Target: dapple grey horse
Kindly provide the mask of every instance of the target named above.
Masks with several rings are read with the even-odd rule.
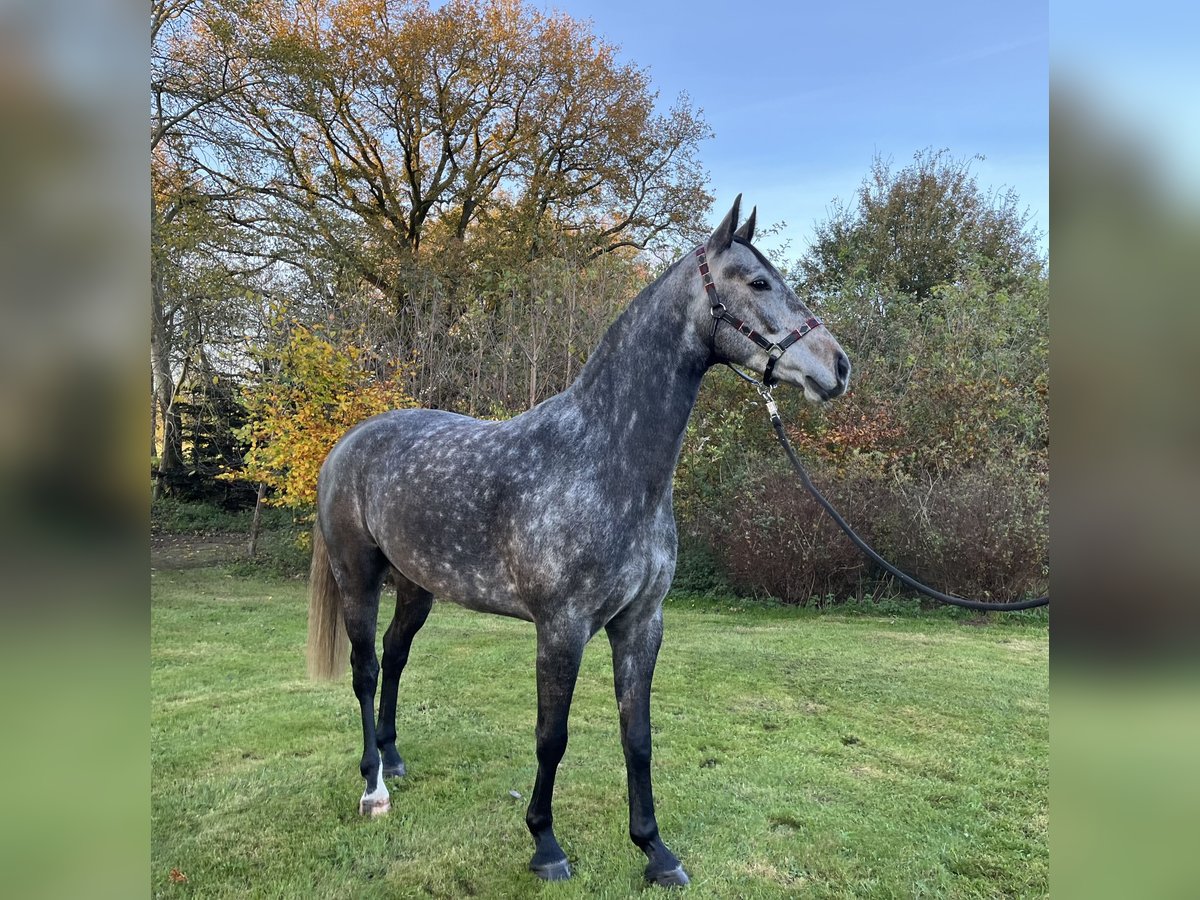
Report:
[[[648,856],[646,879],[662,885],[687,884],[688,876],[659,835],[651,786],[650,688],[662,636],[662,602],[673,577],[677,547],[671,482],[689,416],[706,370],[719,361],[736,363],[802,389],[810,400],[822,403],[845,392],[851,370],[847,355],[753,244],[755,212],[738,228],[740,197],[704,246],[671,266],[617,317],[570,388],[509,421],[487,422],[443,411],[403,410],[375,416],[354,427],[332,448],[320,472],[310,591],[309,666],[315,677],[333,677],[344,667],[348,634],[353,688],[361,709],[364,748],[359,768],[366,784],[359,811],[373,816],[390,808],[385,778],[404,774],[395,725],[397,689],[412,641],[438,596],[475,610],[524,619],[536,625],[537,775],[525,818],[536,848],[529,867],[542,879],[569,878],[570,867],[553,831],[552,800],[556,771],[567,745],[569,709],[585,644],[603,627],[611,644],[621,735],[627,769],[631,840]],[[380,668],[376,655],[376,621],[382,581],[390,569],[397,584],[397,611],[383,638],[382,691],[376,721],[374,703]]]

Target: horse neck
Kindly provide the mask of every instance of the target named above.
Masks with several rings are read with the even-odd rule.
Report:
[[[582,412],[585,429],[596,437],[606,456],[619,465],[626,461],[654,482],[670,481],[699,387],[709,362],[709,347],[697,334],[688,314],[687,267],[678,263],[639,294],[611,326],[566,395]]]

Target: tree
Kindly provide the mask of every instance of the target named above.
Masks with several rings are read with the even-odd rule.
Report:
[[[228,249],[238,244],[240,235],[221,216],[200,178],[160,147],[152,156],[151,343],[152,402],[154,407],[159,458],[156,490],[172,491],[183,473],[183,438],[178,401],[187,384],[199,377],[211,382],[215,375],[212,356],[214,349],[236,332],[242,310],[235,298],[243,298],[249,288],[244,272]]]
[[[710,200],[694,150],[710,131],[684,96],[666,115],[654,114],[654,97],[645,71],[616,61],[616,49],[593,36],[585,25],[561,14],[548,16],[517,0],[453,0],[433,10],[425,3],[388,0],[289,0],[262,7],[258,27],[237,29],[214,39],[249,42],[223,55],[261,58],[262,75],[222,98],[225,114],[238,131],[238,141],[258,158],[259,192],[287,209],[292,228],[314,231],[385,298],[404,305],[403,272],[419,260],[430,225],[443,222],[443,243],[470,240],[472,226],[495,214],[506,218],[527,259],[554,245],[545,232],[582,239],[591,254],[647,245],[660,236],[698,233]]]
[[[179,418],[181,397],[199,406],[210,400],[199,387],[215,376],[236,392],[246,385],[246,347],[271,346],[274,326],[265,310],[281,302],[300,323],[319,323],[325,334],[352,333],[361,352],[402,365],[408,394],[425,404],[504,416],[565,388],[619,304],[632,295],[641,248],[700,241],[710,200],[696,150],[710,130],[686,96],[662,112],[646,71],[626,62],[586,24],[518,0],[451,0],[435,9],[422,0],[156,0],[152,4],[152,402],[160,473],[186,473],[189,445]]]
[[[799,263],[799,290],[810,295],[852,356],[856,373],[852,399],[817,416],[807,411],[809,449],[841,461],[870,455],[881,466],[924,472],[945,472],[1001,456],[1022,457],[1021,465],[1042,468],[1048,438],[1048,277],[1036,238],[1013,190],[985,194],[970,171],[971,160],[956,160],[946,151],[924,150],[898,173],[877,157],[858,191],[854,207],[837,203],[830,218],[817,226],[815,240]]]
[[[371,415],[415,405],[402,386],[403,372],[392,367],[371,365],[370,355],[352,344],[336,347],[329,339],[294,321],[286,323],[287,334],[280,346],[260,349],[253,354],[264,375],[243,393],[247,422],[237,435],[249,445],[242,470],[222,476],[265,485],[274,492],[267,502],[300,510],[311,508],[316,498],[317,474],[327,453],[346,430]]]
[[[177,398],[211,332],[227,311],[224,299],[243,290],[228,250],[237,243],[223,207],[236,197],[236,187],[226,179],[215,179],[211,161],[218,157],[207,150],[214,146],[213,115],[218,102],[243,88],[253,71],[245,59],[224,51],[230,48],[207,39],[253,7],[245,0],[229,0],[223,5],[185,0],[153,0],[151,7],[152,66],[150,87],[151,117],[151,374],[154,442],[159,456],[155,493],[170,485],[183,466],[182,433]]]
[[[1044,272],[1044,264],[1037,247],[1038,234],[1028,227],[1028,213],[1020,210],[1018,196],[1011,190],[991,195],[983,193],[970,171],[972,159],[954,159],[946,149],[917,151],[910,165],[894,173],[889,162],[877,156],[858,190],[853,206],[836,201],[830,219],[818,224],[812,246],[801,259],[799,270],[802,287],[818,300],[843,291],[870,290],[878,303],[927,300],[938,286],[957,283],[969,272],[983,277],[991,289],[1011,289]]]

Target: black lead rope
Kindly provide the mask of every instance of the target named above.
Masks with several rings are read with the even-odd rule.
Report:
[[[1011,612],[1049,605],[1049,595],[1008,603],[972,600],[941,592],[922,584],[896,567],[881,556],[860,537],[814,485],[788,439],[770,387],[729,366],[738,376],[754,385],[763,398],[777,437],[794,469],[806,488],[856,546],[870,559],[905,585],[921,594],[943,603],[973,610]]]

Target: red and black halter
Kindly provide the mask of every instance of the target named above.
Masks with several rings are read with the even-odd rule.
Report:
[[[774,382],[773,370],[777,362],[790,347],[811,331],[821,326],[821,321],[814,316],[810,316],[801,326],[793,330],[778,342],[774,342],[757,332],[744,322],[731,315],[721,301],[711,275],[703,245],[695,251],[704,286],[711,300],[711,313],[713,320],[712,336],[715,338],[717,327],[723,321],[731,325],[741,334],[767,352],[768,361],[763,373],[762,383],[769,388]]]

